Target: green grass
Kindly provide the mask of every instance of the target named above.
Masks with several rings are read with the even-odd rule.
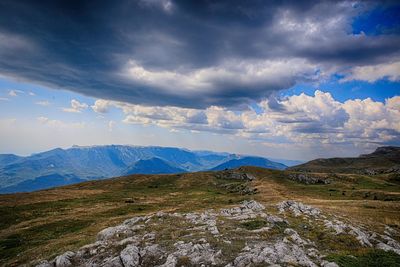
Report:
[[[0,230],[5,229],[20,222],[22,222],[41,217],[46,216],[51,213],[58,213],[62,212],[62,210],[68,206],[68,201],[61,201],[59,202],[45,202],[41,203],[31,204],[12,206],[0,206],[0,212],[1,216],[0,225]]]
[[[393,183],[397,185],[399,185],[400,183],[400,174],[390,174],[388,177],[388,182]]]
[[[22,230],[17,234],[12,234],[0,240],[0,258],[4,259],[8,259],[16,256],[21,252],[30,248],[41,244],[47,241],[60,238],[68,234],[77,232],[82,230],[89,226],[94,221],[76,220],[62,220],[41,225]]]
[[[340,255],[342,254],[335,255],[331,255],[326,258],[327,260],[336,262],[340,267],[400,267],[400,255],[390,251],[387,252],[382,250],[372,250],[365,253],[356,255]]]
[[[253,220],[244,222],[239,225],[248,230],[254,230],[259,229],[267,225],[268,223],[263,219],[255,219]]]
[[[313,197],[316,196],[319,198],[334,200],[347,199],[355,200],[366,199],[365,195],[365,191],[379,191],[379,193],[371,193],[369,199],[373,200],[375,195],[377,196],[375,199],[387,201],[400,201],[400,195],[393,195],[387,192],[400,192],[400,187],[398,184],[391,182],[387,179],[385,175],[381,175],[371,176],[354,174],[348,175],[339,174],[334,176],[331,174],[330,178],[333,182],[329,184],[304,184],[286,178],[291,172],[284,171],[280,172],[274,171],[264,179],[272,179],[278,183],[282,184],[286,187],[291,189],[295,193],[299,193],[305,196]]]

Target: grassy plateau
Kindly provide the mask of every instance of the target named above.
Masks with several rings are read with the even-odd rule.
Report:
[[[0,266],[16,266],[29,263],[39,259],[49,259],[68,250],[73,250],[96,240],[96,235],[101,229],[120,223],[126,219],[137,215],[150,214],[159,211],[172,211],[183,212],[222,208],[237,204],[246,199],[253,199],[271,208],[281,201],[290,199],[309,204],[331,214],[341,215],[356,224],[361,223],[383,233],[385,224],[400,231],[400,183],[390,175],[328,174],[314,173],[314,175],[332,180],[330,184],[304,184],[287,178],[291,172],[271,170],[252,167],[243,167],[239,170],[251,174],[257,178],[250,182],[225,179],[215,172],[204,172],[169,175],[136,175],[89,182],[29,193],[23,193],[0,195]],[[353,240],[340,241],[329,240],[340,245],[336,253],[329,256],[343,266],[380,266],[365,264],[381,257],[398,264],[396,255],[370,250],[353,252],[359,256],[348,258],[347,253]],[[244,229],[256,229],[263,226],[263,222],[258,220],[240,225]],[[247,187],[257,188],[256,194],[245,194],[240,190],[232,190],[233,187],[242,189]],[[322,241],[324,233],[318,233],[318,226],[314,225],[315,231],[309,234],[319,235]]]

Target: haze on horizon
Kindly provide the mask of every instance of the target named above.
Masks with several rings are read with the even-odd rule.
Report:
[[[66,148],[75,145],[125,144],[182,147],[190,149],[220,151],[277,158],[307,160],[320,157],[351,156],[372,152],[377,146],[400,146],[400,4],[395,1],[271,1],[230,1],[122,0],[110,2],[80,1],[21,1],[0,1],[0,153],[30,154],[58,147]]]

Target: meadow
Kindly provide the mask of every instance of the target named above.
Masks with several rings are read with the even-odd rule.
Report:
[[[331,214],[339,215],[350,220],[355,224],[361,223],[379,231],[383,231],[385,224],[400,231],[400,185],[393,177],[386,175],[371,176],[354,174],[329,174],[330,184],[305,184],[288,179],[291,172],[249,167],[244,167],[239,170],[252,175],[257,179],[248,181],[225,179],[221,172],[203,172],[166,175],[136,175],[89,182],[29,193],[23,193],[0,195],[0,264],[7,266],[26,264],[39,259],[50,259],[64,251],[76,249],[95,240],[97,234],[101,229],[121,223],[125,219],[138,215],[151,214],[159,211],[174,212],[183,212],[222,208],[237,204],[244,200],[253,199],[263,204],[270,210],[280,201],[291,199],[311,205]],[[251,229],[259,227],[263,222],[256,221],[240,226]],[[346,256],[346,248],[341,253],[330,256],[343,261]],[[359,251],[362,260],[375,251]],[[257,194],[247,194],[245,188],[254,188]],[[313,234],[319,234],[315,230]]]

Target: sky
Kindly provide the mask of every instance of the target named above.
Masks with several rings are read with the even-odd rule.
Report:
[[[59,147],[65,148],[75,145],[129,144],[169,146],[257,155],[275,158],[306,160],[322,157],[353,156],[373,151],[377,146],[400,145],[400,4],[393,1],[180,1],[175,0],[57,1],[6,0],[0,2],[0,152],[26,155]]]

